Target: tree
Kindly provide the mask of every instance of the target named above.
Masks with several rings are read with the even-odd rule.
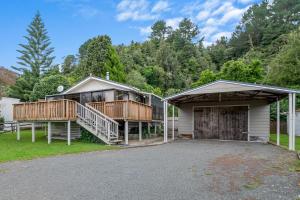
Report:
[[[216,70],[220,70],[222,66],[228,59],[227,57],[228,57],[227,53],[228,49],[228,42],[226,37],[222,36],[222,37],[215,42],[215,43],[208,47],[208,51],[210,56],[212,60],[216,65]]]
[[[50,69],[53,61],[55,57],[51,55],[54,51],[54,48],[50,47],[51,42],[46,29],[38,11],[33,20],[27,29],[28,35],[23,37],[27,40],[27,44],[20,44],[21,49],[17,51],[22,55],[18,57],[18,61],[17,63],[21,66],[13,68],[22,72],[27,71],[31,72],[34,77],[38,77],[44,72]]]
[[[218,76],[215,72],[209,69],[205,69],[207,70],[202,71],[198,80],[192,84],[192,87],[197,87],[214,81],[217,80],[217,76]]]
[[[160,20],[156,22],[151,26],[151,29],[152,31],[149,38],[152,40],[153,40],[158,43],[161,41],[166,39],[167,35],[171,32],[172,28],[168,26],[166,26],[166,22],[162,20]]]
[[[8,96],[16,98],[18,98],[23,101],[29,101],[31,93],[36,82],[38,82],[38,78],[33,76],[32,75],[30,71],[25,70],[22,75],[16,81],[15,85],[13,85],[8,88],[8,93],[7,91]]]
[[[258,60],[253,60],[249,63],[244,63],[246,62],[242,60],[238,60],[236,61],[229,61],[225,63],[217,77],[221,78],[220,79],[237,81],[250,82],[254,83],[262,81],[264,76],[264,69],[260,61]]]
[[[62,65],[62,73],[64,74],[68,74],[72,72],[72,70],[74,70],[76,66],[76,57],[73,55],[67,55],[64,60],[64,61]]]
[[[50,72],[50,73],[54,72],[57,68],[57,66],[52,66],[52,63],[55,57],[51,55],[53,54],[54,49],[50,47],[50,40],[47,35],[47,31],[38,12],[29,26],[27,30],[28,35],[23,37],[27,40],[27,44],[20,44],[21,50],[16,50],[22,55],[17,58],[18,60],[19,67],[12,67],[21,72],[21,76],[17,79],[16,84],[12,86],[8,89],[8,95],[12,97],[19,98],[22,100],[28,101],[34,86],[38,81],[40,77]]]
[[[61,85],[66,89],[69,87],[70,87],[70,85],[66,77],[60,74],[56,74],[58,75],[53,75],[42,78],[39,82],[35,84],[32,92],[30,96],[30,100],[33,101],[43,98],[47,95],[53,94],[57,93],[57,87]]]
[[[123,82],[125,81],[125,73],[124,68],[120,61],[115,49],[112,47],[111,40],[108,35],[98,36],[89,40],[82,45],[85,45],[80,47],[81,53],[84,52],[83,55],[80,55],[79,66],[78,70],[80,71],[82,77],[88,76],[90,74],[101,77],[105,77],[106,72],[110,72],[111,79],[116,81]]]
[[[300,85],[300,29],[297,30],[288,35],[288,39],[287,44],[282,47],[282,48],[276,56],[276,57],[271,60],[269,67],[268,82],[271,84],[276,84],[282,86],[290,86],[295,87]]]

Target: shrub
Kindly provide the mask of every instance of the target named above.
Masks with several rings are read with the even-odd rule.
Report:
[[[103,144],[104,144],[104,142],[94,135],[85,129],[83,128],[81,128],[81,136],[80,140],[84,142],[94,143]]]

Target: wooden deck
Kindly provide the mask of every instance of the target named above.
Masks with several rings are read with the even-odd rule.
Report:
[[[45,101],[31,102],[14,104],[13,111],[13,117],[14,121],[57,121],[72,120],[76,120],[77,116],[76,111],[77,107],[75,101],[67,100],[52,100],[50,101]]]
[[[77,119],[77,102],[70,100],[63,99],[65,100],[59,100],[43,101],[23,103],[14,104],[13,115],[14,121],[64,121],[71,120],[73,121]],[[122,101],[102,102],[93,102],[88,104],[111,118],[115,120],[120,120],[143,121],[152,121],[152,107],[138,102],[132,101]]]
[[[116,120],[122,120],[141,121],[151,121],[152,119],[152,107],[145,104],[134,101],[128,100],[130,101],[124,100],[117,100],[119,101],[105,102],[93,102],[88,104],[93,107],[108,116]]]

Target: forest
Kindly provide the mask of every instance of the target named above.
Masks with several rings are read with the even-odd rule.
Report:
[[[204,47],[203,42],[205,38],[201,37],[201,29],[191,20],[187,18],[183,19],[177,29],[167,26],[165,21],[161,20],[157,21],[153,24],[151,33],[146,41],[140,42],[133,41],[129,44],[113,45],[111,39],[108,35],[101,35],[88,39],[80,46],[76,55],[66,55],[62,63],[54,63],[55,53],[40,13],[37,13],[27,30],[28,34],[25,37],[28,43],[20,44],[19,50],[18,65],[13,68],[20,73],[15,85],[6,88],[6,94],[12,97],[19,98],[24,101],[34,101],[41,98],[48,94],[57,93],[56,89],[60,84],[67,88],[91,74],[103,78],[108,71],[112,80],[125,83],[162,96],[167,96],[189,88],[196,87],[220,79],[266,84],[294,88],[300,88],[300,0],[275,0],[270,3],[266,0],[263,1],[250,7],[244,14],[240,22],[236,27],[230,38],[221,37],[214,44]]]

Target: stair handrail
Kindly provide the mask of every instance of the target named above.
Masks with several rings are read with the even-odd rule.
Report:
[[[86,122],[95,129],[97,135],[98,133],[98,129],[99,131],[101,127],[100,123],[104,128],[105,126],[105,131],[100,131],[100,134],[106,137],[109,143],[111,139],[111,137],[118,138],[119,134],[118,133],[118,127],[119,123],[114,120],[113,120],[99,111],[88,105],[83,105],[79,103],[77,103],[77,115],[78,117]]]
[[[87,103],[86,102],[85,106],[92,110],[100,115],[104,118],[118,125],[119,125],[119,123],[110,117],[106,115],[100,111],[96,109]]]
[[[111,133],[115,135],[118,139],[119,135],[119,123],[110,117],[106,115],[100,111],[96,109],[87,103],[86,102],[86,107],[90,109],[98,114],[102,117],[107,121],[107,126],[109,131],[108,135],[108,139],[111,139],[109,138]]]

